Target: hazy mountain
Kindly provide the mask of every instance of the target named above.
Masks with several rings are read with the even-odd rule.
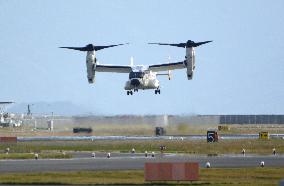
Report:
[[[28,108],[28,104],[30,105],[30,109],[32,114],[35,115],[49,115],[53,112],[54,115],[72,116],[79,115],[86,115],[93,114],[88,109],[70,102],[64,101],[61,101],[57,102],[50,102],[52,103],[46,102],[42,102],[22,103],[15,103],[8,108],[7,107],[7,112],[18,113],[27,113]]]

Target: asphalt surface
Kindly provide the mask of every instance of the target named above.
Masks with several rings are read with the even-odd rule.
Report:
[[[150,156],[146,157],[142,154],[118,153],[112,153],[110,158],[106,158],[106,153],[97,153],[95,158],[91,157],[91,153],[74,153],[74,158],[70,159],[40,159],[36,160],[32,159],[28,160],[0,160],[0,172],[35,172],[58,171],[84,171],[115,170],[143,170],[145,162],[199,162],[200,167],[205,167],[206,162],[210,162],[211,167],[227,168],[248,167],[256,167],[260,166],[260,162],[264,161],[266,167],[284,167],[284,155],[278,155],[274,156],[246,155],[247,156],[237,155],[207,156],[175,154],[163,154],[165,155],[156,154],[154,158]]]

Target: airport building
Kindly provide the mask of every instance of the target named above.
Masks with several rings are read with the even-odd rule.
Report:
[[[220,115],[219,118],[220,118],[219,123],[222,124],[284,124],[284,115]]]
[[[28,125],[32,127],[40,129],[59,130],[72,129],[79,126],[85,128],[101,125],[110,126],[113,124],[116,125],[144,125],[142,124],[151,125],[154,127],[166,127],[170,125],[188,124],[205,125],[209,125],[242,124],[284,124],[284,115],[144,115],[119,115],[117,116],[73,116],[68,117],[64,116],[57,116],[53,118],[52,123],[50,117],[34,117],[34,119],[27,119],[23,121],[24,125]]]
[[[84,122],[89,123],[96,122],[94,123],[105,124],[149,124],[157,126],[164,126],[178,124],[214,124],[218,125],[219,124],[284,124],[284,115],[151,115],[142,116],[136,115],[122,115],[120,116],[100,116],[78,117],[73,117],[74,121],[80,123]]]

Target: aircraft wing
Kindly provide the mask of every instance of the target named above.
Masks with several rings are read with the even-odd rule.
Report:
[[[100,64],[96,65],[96,71],[99,72],[108,72],[123,73],[130,73],[132,71],[132,67],[131,66],[121,65],[110,65],[104,64],[106,65],[98,65]]]
[[[151,65],[149,66],[149,70],[156,72],[161,71],[166,71],[170,70],[181,69],[186,68],[185,63],[184,65],[184,61],[180,61],[182,62],[167,63],[159,64]]]

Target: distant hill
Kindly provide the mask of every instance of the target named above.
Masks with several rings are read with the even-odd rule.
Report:
[[[7,112],[17,113],[21,114],[22,113],[27,113],[27,104],[31,105],[30,108],[33,115],[49,115],[53,112],[54,115],[70,116],[83,115],[88,115],[92,114],[88,109],[70,102],[64,101],[60,101],[58,102],[42,102],[22,103],[15,103],[8,108],[7,107]]]

